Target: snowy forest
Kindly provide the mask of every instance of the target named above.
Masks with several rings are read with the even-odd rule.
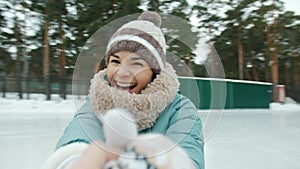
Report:
[[[37,0],[8,0],[10,1],[0,1],[0,90],[5,98],[5,92],[18,92],[21,99],[23,97],[22,93],[45,93],[50,100],[50,93],[57,92],[63,99],[69,93],[75,62],[88,38],[101,27],[119,18],[124,16],[149,10],[156,11],[162,14],[172,14],[189,22],[190,24],[186,31],[190,31],[196,47],[198,39],[207,39],[207,43],[214,46],[221,60],[225,72],[226,78],[264,82],[269,82],[286,86],[287,94],[296,99],[300,96],[300,16],[291,11],[286,10],[282,0],[205,0],[201,1],[183,0],[174,1],[166,0]],[[189,66],[195,77],[208,77],[203,63],[214,65],[214,61],[208,57],[199,62],[192,50],[180,42],[167,37],[168,49],[180,56],[180,60]]]

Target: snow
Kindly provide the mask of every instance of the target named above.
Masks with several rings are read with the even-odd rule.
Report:
[[[277,111],[266,109],[268,110],[237,110],[225,112],[219,125],[213,136],[206,143],[205,149],[206,163],[206,169],[254,169],[299,169],[300,167],[299,157],[300,151],[300,111],[288,110],[290,111]]]
[[[1,98],[0,101],[0,113],[73,113],[75,110],[74,104],[72,99],[66,100],[60,99],[56,96],[53,100],[47,101],[46,102],[46,97],[43,95],[31,95],[30,98],[32,99],[27,100],[25,95],[25,99],[17,99],[17,94],[13,95],[9,95],[6,99]]]
[[[287,110],[300,111],[300,104],[296,104],[298,103],[292,99],[288,97],[285,99],[285,103],[270,103],[270,109],[273,110]]]
[[[205,153],[206,169],[241,169],[265,168],[280,169],[296,169],[300,168],[300,163],[298,159],[300,152],[300,105],[290,98],[286,98],[286,103],[270,103],[270,109],[238,109],[224,110],[222,117],[211,136],[205,140]],[[42,164],[52,153],[56,143],[63,132],[65,127],[72,118],[73,114],[78,106],[84,101],[85,96],[68,96],[66,100],[60,99],[58,95],[53,95],[51,101],[45,101],[45,95],[29,95],[30,99],[25,95],[23,100],[18,99],[17,94],[6,94],[6,98],[0,98],[0,168],[14,169],[21,168],[28,169],[39,168]],[[208,115],[215,111],[199,110],[204,125]]]
[[[300,106],[295,104],[288,103],[284,104],[280,103],[271,103],[270,105],[270,109],[275,110],[299,110],[300,112]]]

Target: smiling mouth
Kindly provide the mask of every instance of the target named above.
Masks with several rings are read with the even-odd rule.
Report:
[[[115,82],[115,84],[117,88],[118,89],[125,90],[129,90],[129,91],[133,89],[138,85],[136,84],[132,84],[117,82]]]

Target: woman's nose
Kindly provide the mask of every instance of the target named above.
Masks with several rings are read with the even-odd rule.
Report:
[[[119,77],[124,77],[122,78],[130,76],[131,72],[130,74],[130,67],[129,69],[128,65],[124,64],[120,64],[120,65],[116,73]]]

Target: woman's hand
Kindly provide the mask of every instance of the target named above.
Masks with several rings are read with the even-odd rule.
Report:
[[[105,163],[111,160],[116,160],[118,157],[121,150],[118,148],[113,147],[109,147],[102,142],[98,141],[90,144],[90,145],[74,163],[71,168],[72,169],[102,169],[105,165]]]

